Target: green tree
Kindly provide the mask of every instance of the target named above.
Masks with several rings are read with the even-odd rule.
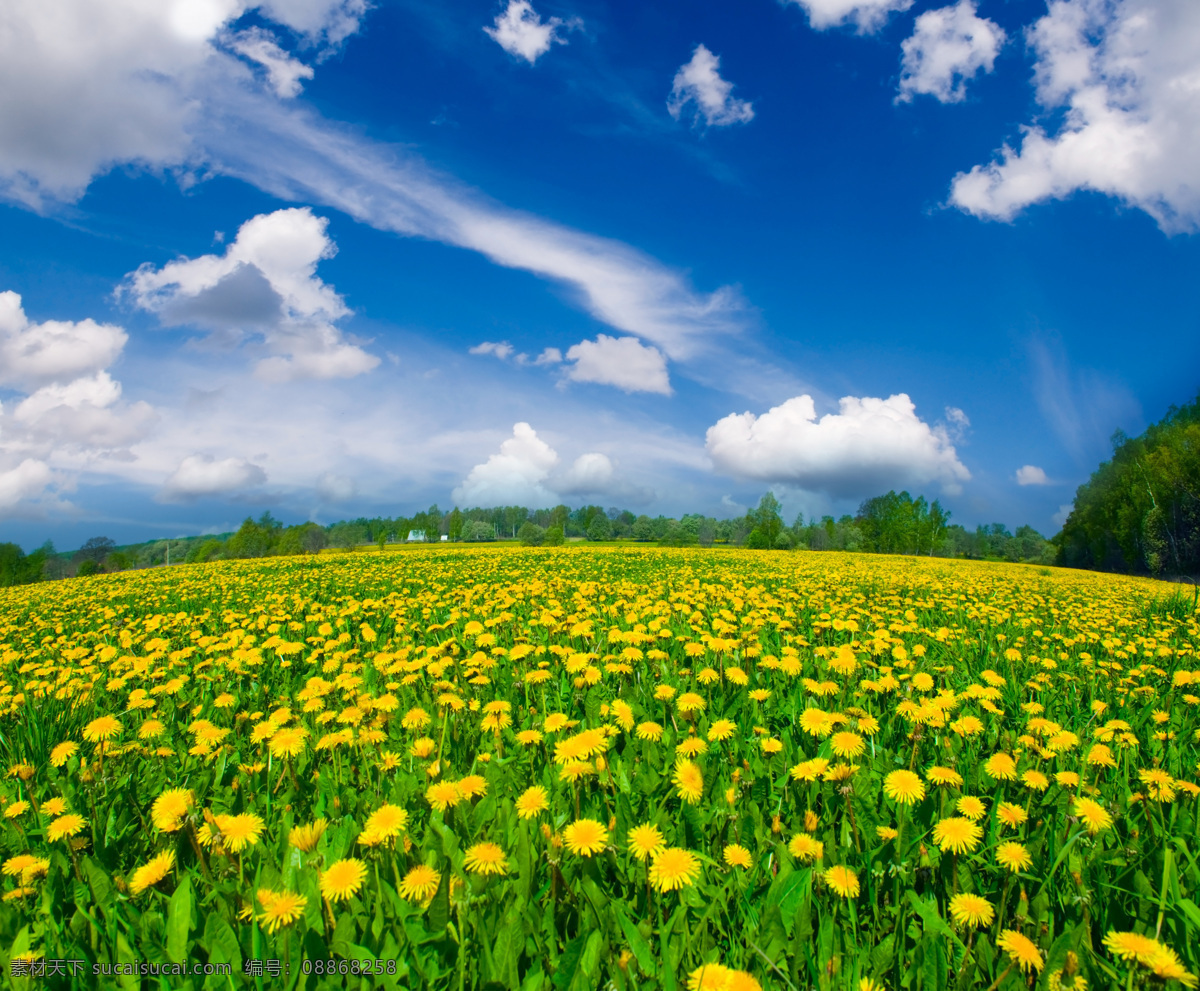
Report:
[[[447,519],[447,533],[450,541],[458,541],[462,539],[462,535],[464,524],[464,516],[457,506],[450,513]]]
[[[545,532],[544,539],[545,546],[561,546],[564,542],[564,532],[562,526],[556,524],[548,527]]]
[[[546,534],[545,530],[532,521],[527,521],[522,524],[517,533],[517,537],[522,545],[529,546],[540,546],[544,541]]]

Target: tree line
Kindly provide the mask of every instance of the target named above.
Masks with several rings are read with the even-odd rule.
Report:
[[[1118,431],[1112,438],[1113,453],[1076,492],[1074,507],[1055,541],[1058,563],[1074,567],[1155,574],[1195,574],[1200,572],[1200,395],[1192,402],[1181,407],[1171,407],[1166,416],[1133,439]]]
[[[190,562],[318,553],[327,548],[348,550],[374,544],[382,547],[403,542],[463,542],[514,541],[529,546],[553,546],[571,540],[602,542],[619,540],[664,546],[741,546],[760,549],[912,554],[1051,563],[1056,549],[1032,527],[1024,526],[1011,533],[1001,522],[969,529],[950,522],[951,514],[937,502],[893,491],[864,501],[855,515],[797,518],[789,525],[784,521],[780,504],[771,491],[742,516],[720,519],[696,513],[676,517],[637,515],[626,509],[593,505],[531,509],[520,506],[480,507],[442,511],[436,504],[410,516],[360,518],[323,525],[310,521],[287,526],[268,512],[247,519],[232,533],[152,541],[118,547],[109,537],[94,537],[75,552],[57,553],[50,542],[27,556],[16,544],[0,544],[0,585]]]

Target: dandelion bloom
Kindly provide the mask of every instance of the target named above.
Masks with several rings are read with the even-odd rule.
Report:
[[[886,843],[897,838],[899,834],[895,828],[883,826],[877,826],[876,831],[877,835],[880,840]]]
[[[636,736],[640,739],[654,741],[659,740],[663,734],[663,726],[655,722],[647,721],[639,724],[636,729]]]
[[[973,928],[990,925],[994,918],[994,910],[990,902],[977,894],[963,893],[952,897],[949,908],[952,917],[958,924]]]
[[[524,730],[517,733],[516,737],[518,742],[524,746],[532,746],[538,744],[543,740],[543,736],[542,732],[535,730]]]
[[[995,780],[999,781],[1015,780],[1017,766],[1015,760],[1009,753],[1000,752],[995,754],[986,761],[983,766],[986,773]]]
[[[887,796],[902,804],[910,805],[925,797],[925,786],[919,776],[909,770],[897,770],[888,774],[884,781],[884,790]]]
[[[132,893],[136,895],[160,882],[168,875],[175,864],[175,855],[174,850],[168,850],[152,858],[149,862],[135,870],[130,880],[129,886]]]
[[[726,719],[720,719],[713,723],[710,727],[707,733],[707,739],[711,742],[715,742],[727,740],[735,734],[737,727],[733,721]]]
[[[1030,770],[1021,775],[1022,783],[1029,788],[1040,792],[1046,790],[1049,786],[1049,779],[1042,773],[1034,770]]]
[[[1103,941],[1105,947],[1116,956],[1127,961],[1135,961],[1147,966],[1163,947],[1151,937],[1132,932],[1108,931]]]
[[[441,812],[462,802],[464,797],[455,782],[444,781],[435,783],[426,790],[426,798],[434,810]]]
[[[363,833],[377,839],[381,842],[396,837],[407,828],[409,816],[406,810],[391,804],[385,804],[369,816],[364,825]]]
[[[232,851],[236,853],[249,846],[256,845],[265,827],[263,819],[257,815],[250,813],[245,813],[234,816],[220,815],[215,817],[218,828],[222,835],[224,844]]]
[[[996,860],[999,865],[1014,873],[1026,869],[1032,865],[1032,859],[1026,848],[1022,844],[1015,842],[1003,842],[996,848]]]
[[[109,715],[105,715],[92,720],[87,725],[82,732],[86,742],[95,743],[108,740],[120,733],[122,725],[116,718]]]
[[[650,883],[660,892],[675,890],[694,884],[700,870],[700,862],[693,852],[680,848],[667,848],[655,857],[650,867],[649,876]]]
[[[310,824],[293,827],[289,834],[289,844],[304,853],[309,853],[313,851],[328,826],[327,820],[319,818]]]
[[[43,803],[41,810],[43,814],[50,816],[59,816],[66,812],[68,807],[66,802],[63,798],[56,796]]]
[[[271,737],[268,744],[272,756],[278,759],[291,758],[296,757],[305,750],[305,739],[308,735],[308,731],[301,726],[294,726],[277,730]]]
[[[30,809],[29,802],[23,800],[19,800],[10,804],[4,811],[4,816],[9,819],[16,819]]]
[[[673,778],[679,797],[691,804],[697,803],[703,794],[704,780],[702,772],[698,765],[689,760],[683,760],[677,766]]]
[[[865,751],[866,745],[862,737],[855,733],[849,732],[837,732],[830,739],[831,748],[834,754],[841,757],[852,758],[857,757]]]
[[[1090,835],[1095,835],[1102,830],[1111,827],[1113,821],[1111,816],[1100,803],[1088,798],[1079,798],[1075,801],[1073,812],[1086,826]]]
[[[706,741],[698,737],[689,737],[677,745],[676,750],[677,755],[691,758],[708,752],[708,745]]]
[[[689,974],[687,985],[688,991],[729,991],[731,970],[720,964],[713,962],[703,964]]]
[[[959,814],[974,821],[979,819],[985,814],[986,810],[984,803],[978,798],[974,796],[963,796],[957,802],[955,807]]]
[[[277,893],[272,893],[272,897],[264,907],[264,911],[260,920],[266,930],[273,935],[279,928],[296,922],[302,915],[307,903],[307,898],[297,893],[284,891]]]
[[[1080,782],[1080,778],[1078,774],[1074,772],[1056,772],[1055,777],[1056,782],[1060,787],[1067,788],[1077,787]]]
[[[1092,766],[1115,768],[1116,762],[1110,748],[1103,744],[1095,744],[1089,751],[1085,759],[1088,764]]]
[[[590,818],[582,818],[568,825],[563,832],[564,841],[569,850],[573,853],[589,857],[604,850],[609,839],[608,830],[600,823]]]
[[[1013,803],[1005,802],[999,805],[997,809],[997,818],[1006,826],[1014,828],[1023,824],[1028,820],[1028,815],[1022,807]]]
[[[525,790],[518,798],[516,802],[516,808],[520,818],[527,819],[535,817],[549,808],[548,794],[544,786],[536,785]]]
[[[747,848],[739,844],[730,844],[724,847],[723,858],[727,865],[747,869],[752,866],[752,858],[750,853]]]
[[[961,787],[963,783],[963,778],[958,772],[950,768],[938,766],[932,766],[926,770],[926,778],[932,785],[944,787],[948,786],[955,787]]]
[[[1025,974],[1031,969],[1040,973],[1043,968],[1044,964],[1041,954],[1037,947],[1028,937],[1014,930],[1003,930],[996,942],[997,947],[1005,951]]]
[[[825,881],[836,894],[844,898],[857,898],[860,892],[858,877],[852,869],[844,865],[837,865],[827,869],[823,875]]]
[[[179,788],[168,790],[159,795],[152,805],[151,816],[155,828],[165,832],[175,832],[183,825],[183,819],[194,804],[194,796],[191,789]]]
[[[982,837],[983,829],[970,819],[963,817],[954,817],[941,820],[933,829],[933,840],[943,852],[948,851],[957,854],[973,852],[977,847]]]
[[[1175,787],[1177,783],[1171,775],[1159,768],[1138,770],[1138,777],[1146,785],[1152,800],[1168,803],[1173,801],[1175,796]]]
[[[825,758],[815,758],[799,763],[790,769],[791,776],[796,780],[814,782],[824,773],[830,762]]]
[[[459,790],[467,799],[484,796],[487,792],[487,783],[485,778],[480,775],[468,775],[457,782],[457,786]]]
[[[665,849],[665,840],[661,832],[656,826],[649,824],[644,824],[635,827],[628,832],[628,847],[631,853],[639,860],[644,860],[655,857]]]
[[[334,863],[320,874],[319,885],[322,896],[331,903],[348,899],[359,891],[367,874],[367,867],[362,861],[354,858],[347,858]]]
[[[465,851],[464,860],[464,868],[474,873],[503,875],[508,872],[507,860],[503,850],[499,845],[489,842],[481,842],[470,847]]]
[[[1176,980],[1188,988],[1196,987],[1198,982],[1196,976],[1188,972],[1173,949],[1165,946],[1160,946],[1157,953],[1147,965],[1154,975],[1163,980]]]
[[[406,900],[420,902],[432,897],[436,893],[442,876],[432,867],[422,864],[410,869],[405,875],[401,882],[400,893]]]
[[[789,843],[788,848],[792,856],[803,862],[809,862],[821,859],[823,852],[823,843],[808,833],[798,833]]]
[[[53,820],[47,828],[47,838],[52,842],[75,835],[81,831],[86,824],[86,820],[83,816],[76,814],[67,814]]]
[[[51,752],[50,759],[50,763],[55,767],[62,767],[78,751],[79,747],[77,743],[73,741],[66,741],[55,746]]]

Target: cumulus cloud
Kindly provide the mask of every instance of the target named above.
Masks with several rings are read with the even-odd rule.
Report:
[[[707,126],[723,126],[749,122],[755,115],[750,102],[732,97],[733,84],[722,78],[719,73],[720,59],[703,44],[698,44],[689,62],[680,67],[674,78],[672,91],[668,100],[668,111],[677,121],[691,105],[693,121],[698,123],[702,117]]]
[[[789,0],[804,9],[813,28],[821,30],[845,23],[854,24],[861,33],[870,33],[882,28],[891,13],[905,11],[912,5],[913,0]]]
[[[245,0],[106,0],[100,4],[92,0],[8,0],[0,6],[0,195],[40,208],[49,200],[72,200],[81,195],[93,175],[125,161],[160,168],[182,164],[197,157],[194,135],[202,116],[202,97],[210,89],[215,75],[250,71],[231,56],[222,56],[217,44],[225,27],[251,9],[303,35],[309,44],[335,44],[354,31],[366,7],[365,0],[273,0],[264,4]],[[286,85],[288,70],[277,58],[271,85]]]
[[[99,324],[92,320],[31,322],[24,313],[20,295],[11,291],[0,292],[0,384],[17,387],[36,386],[97,372],[111,364],[121,352],[127,340],[127,334],[119,326]]]
[[[1027,39],[1036,54],[1037,98],[1045,111],[1063,110],[1061,126],[1052,131],[1037,123],[1024,127],[1019,149],[1005,144],[994,161],[954,177],[949,202],[981,218],[1010,220],[1028,205],[1086,190],[1104,193],[1147,212],[1167,234],[1200,230],[1200,100],[1196,99],[1200,76],[1200,5],[1191,0],[1050,0],[1047,13],[1028,30]]]
[[[339,503],[349,501],[357,494],[357,485],[352,478],[331,472],[325,472],[317,480],[317,496],[324,503]]]
[[[471,355],[491,355],[503,360],[513,354],[515,349],[508,341],[496,342],[485,341],[468,349]]]
[[[227,43],[232,50],[262,67],[273,90],[280,98],[293,98],[299,95],[302,89],[302,80],[314,78],[314,69],[292,57],[279,46],[274,36],[260,28],[254,28],[229,36]]]
[[[997,55],[1006,38],[1005,32],[993,21],[978,17],[973,0],[961,0],[956,5],[928,11],[917,17],[912,35],[902,43],[902,67],[897,102],[910,102],[914,94],[929,94],[944,103],[959,102],[965,99],[967,81],[980,72],[991,73]]]
[[[1060,505],[1058,511],[1052,516],[1052,521],[1061,529],[1073,511],[1074,507],[1073,503],[1069,503]]]
[[[1023,486],[1040,486],[1052,484],[1050,480],[1043,469],[1039,467],[1031,465],[1025,465],[1018,469],[1015,475],[1015,479],[1018,485]]]
[[[620,498],[631,504],[643,503],[654,497],[653,493],[621,480],[612,460],[603,453],[589,452],[579,456],[566,468],[560,468],[560,456],[527,422],[514,424],[513,435],[501,444],[499,452],[490,456],[486,462],[474,466],[452,495],[456,505],[467,506],[523,505],[532,508],[543,508],[563,502],[566,498],[586,496]]]
[[[914,404],[906,394],[896,394],[887,399],[846,397],[841,399],[839,412],[818,418],[811,395],[796,396],[759,417],[749,412],[727,416],[707,430],[706,448],[716,470],[738,478],[785,485],[842,498],[872,495],[889,488],[916,487],[937,483],[949,494],[956,494],[970,477],[944,428],[931,426],[916,416]]]
[[[190,502],[204,497],[225,496],[265,483],[267,479],[265,471],[259,466],[241,458],[232,457],[218,460],[209,455],[196,454],[185,458],[167,479],[159,493],[159,500],[166,502]]]
[[[571,363],[566,370],[566,378],[574,381],[611,385],[628,392],[650,392],[669,395],[671,391],[665,357],[655,348],[643,345],[634,337],[614,338],[600,333],[595,341],[584,341],[571,347],[566,353],[566,360]]]
[[[0,382],[19,394],[0,407],[0,514],[22,514],[34,503],[58,502],[52,491],[72,483],[74,474],[55,475],[55,465],[90,463],[101,457],[130,458],[129,446],[146,437],[158,416],[146,402],[123,403],[121,386],[106,369],[117,360],[128,338],[120,327],[90,320],[33,322],[26,316],[18,293],[0,291]]]
[[[486,26],[482,29],[509,54],[523,59],[532,65],[551,48],[553,43],[566,44],[566,39],[557,34],[565,21],[554,16],[545,21],[535,12],[529,0],[509,0],[507,8],[495,18],[493,26]],[[569,28],[575,24],[565,24]]]
[[[191,325],[210,330],[233,342],[246,331],[259,334],[269,355],[257,362],[256,373],[268,382],[307,378],[348,378],[369,371],[379,364],[379,358],[348,342],[334,323],[350,313],[341,297],[315,274],[318,263],[336,254],[336,247],[326,233],[328,220],[314,216],[309,208],[291,208],[257,216],[245,222],[223,255],[208,255],[168,263],[158,270],[148,263],[127,277],[120,294],[129,296],[137,306],[157,314],[164,325]]]

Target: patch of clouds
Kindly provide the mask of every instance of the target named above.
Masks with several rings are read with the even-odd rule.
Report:
[[[279,46],[274,36],[260,28],[253,28],[229,36],[225,42],[230,49],[257,64],[265,70],[269,84],[278,97],[287,99],[297,97],[302,91],[302,80],[311,79],[315,76],[313,68],[292,57]]]
[[[521,505],[533,508],[546,508],[573,498],[587,497],[621,499],[629,504],[638,505],[653,499],[654,493],[622,480],[613,461],[605,453],[591,452],[580,455],[568,467],[560,468],[560,456],[526,421],[514,424],[512,436],[502,443],[498,452],[489,456],[486,462],[475,465],[452,494],[454,504],[464,507],[510,505]]]
[[[1027,30],[1026,39],[1035,54],[1036,95],[1044,112],[1061,112],[1062,124],[1051,131],[1038,122],[1024,127],[1019,147],[1003,146],[993,161],[957,175],[952,183],[949,203],[980,218],[1008,221],[1033,203],[1065,198],[1078,191],[1092,191],[1111,196],[1152,216],[1165,233],[1194,232],[1200,228],[1200,123],[1200,5],[1191,0],[1050,0],[1046,14]]]
[[[677,120],[690,108],[693,122],[698,124],[702,118],[706,126],[727,126],[739,123],[746,123],[754,118],[754,110],[750,102],[732,97],[733,84],[722,78],[719,73],[720,59],[703,44],[698,44],[694,50],[691,60],[680,67],[674,78],[672,89],[667,105],[671,116]]]
[[[469,353],[473,355],[491,355],[503,361],[515,352],[515,348],[507,341],[497,342],[484,341],[477,345],[469,348]]]
[[[486,26],[482,29],[509,54],[533,64],[555,44],[567,44],[567,40],[558,32],[563,28],[570,30],[580,26],[579,20],[564,22],[561,18],[551,17],[544,22],[528,0],[509,0],[506,10],[496,16],[492,26]]]
[[[22,515],[34,515],[30,512],[43,500],[57,502],[50,494],[53,477],[52,469],[42,460],[27,458],[9,468],[0,468],[0,518]]]
[[[647,392],[670,395],[671,391],[665,356],[658,349],[644,345],[634,337],[615,338],[600,333],[595,341],[582,341],[566,351],[566,361],[571,363],[566,367],[565,376],[570,381],[610,385],[627,392]]]
[[[148,263],[126,277],[118,295],[129,297],[139,308],[156,313],[164,326],[190,325],[212,332],[217,342],[233,347],[248,333],[259,335],[268,354],[256,363],[257,376],[275,382],[316,378],[350,378],[374,369],[381,360],[345,338],[335,322],[351,314],[341,297],[315,274],[318,263],[335,255],[336,247],[326,232],[328,220],[316,216],[307,208],[292,208],[259,215],[245,222],[223,255],[208,255],[171,262],[158,269]]]
[[[994,21],[979,17],[973,0],[960,0],[958,4],[924,12],[916,18],[912,35],[902,43],[902,65],[897,102],[910,102],[915,94],[930,94],[942,103],[960,102],[966,98],[966,83],[980,72],[989,73],[993,71],[995,59],[1008,36]]]
[[[853,24],[861,34],[872,33],[882,28],[892,13],[905,11],[911,7],[913,0],[787,0],[803,8],[811,26],[818,31],[844,24]]]
[[[158,170],[196,163],[204,154],[197,146],[196,132],[202,125],[204,100],[218,77],[253,78],[250,68],[218,47],[227,26],[252,9],[301,35],[306,45],[335,45],[356,30],[367,7],[365,0],[203,0],[166,0],[156,3],[139,0],[55,0],[8,0],[0,6],[0,167],[0,195],[40,210],[57,201],[73,201],[81,195],[94,175],[126,162]],[[270,86],[286,89],[304,73],[260,47],[254,50],[275,64],[267,67]]]
[[[1058,511],[1053,515],[1052,520],[1060,529],[1062,528],[1074,509],[1074,503],[1070,503],[1060,505]]]
[[[726,416],[707,430],[706,449],[717,471],[737,478],[789,486],[838,498],[870,496],[892,488],[917,488],[936,483],[948,494],[957,494],[972,475],[959,459],[945,428],[921,421],[910,398],[901,392],[886,399],[847,397],[841,398],[838,411],[819,418],[811,395],[797,396],[759,416],[749,412]]]
[[[162,502],[191,502],[208,497],[226,497],[263,484],[267,481],[267,475],[260,466],[242,458],[231,457],[218,460],[209,455],[197,454],[185,458],[167,479],[160,490],[158,497]]]
[[[353,478],[327,471],[321,474],[317,481],[316,489],[317,495],[322,503],[342,503],[350,501],[357,493],[357,486]]]
[[[100,324],[90,319],[75,322],[50,320],[39,323],[32,323],[24,313],[20,295],[11,291],[0,292],[0,384],[21,388],[71,380],[76,377],[95,373],[111,365],[122,351],[129,337],[123,329],[111,324]]]
[[[1043,486],[1053,484],[1041,467],[1030,465],[1024,465],[1015,472],[1015,480],[1019,486]]]

